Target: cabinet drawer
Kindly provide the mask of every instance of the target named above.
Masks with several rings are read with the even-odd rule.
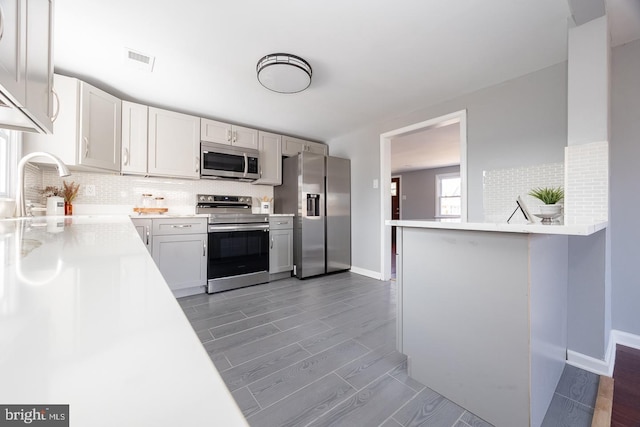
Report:
[[[269,225],[270,229],[274,230],[283,229],[293,229],[293,217],[288,216],[284,217],[269,217]]]
[[[169,218],[167,219],[153,219],[153,235],[168,235],[191,234],[207,234],[207,218]]]

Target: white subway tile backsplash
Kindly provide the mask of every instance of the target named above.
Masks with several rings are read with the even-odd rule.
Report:
[[[192,180],[184,179],[118,175],[73,171],[71,176],[60,178],[54,168],[42,167],[41,178],[38,182],[38,173],[33,173],[34,185],[39,188],[50,185],[62,187],[64,180],[80,184],[80,192],[73,205],[82,205],[82,212],[73,210],[78,213],[99,213],[104,211],[103,206],[123,206],[130,211],[139,201],[142,193],[149,193],[156,197],[164,197],[164,206],[169,208],[169,213],[193,213],[196,201],[196,194],[215,194],[249,196],[254,197],[254,205],[258,206],[255,198],[273,197],[273,187],[242,182],[221,180]],[[86,185],[95,185],[95,196],[85,196]],[[92,205],[96,207],[96,212],[91,212]],[[33,193],[41,198],[37,192]]]
[[[608,185],[609,170],[608,141],[566,146],[565,151],[566,187],[565,192],[565,223],[575,223],[587,220],[608,220],[608,200],[609,194]]]
[[[546,186],[555,187],[564,186],[564,163],[552,163],[516,168],[484,171],[483,191],[484,219],[488,222],[505,222],[517,206],[516,199],[520,195],[531,213],[536,213],[541,202],[527,194],[534,188]],[[518,212],[513,217],[510,223],[527,223],[522,214]]]

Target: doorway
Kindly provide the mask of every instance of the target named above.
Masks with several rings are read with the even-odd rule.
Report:
[[[393,176],[391,179],[391,220],[398,220],[401,218],[400,209],[401,205],[400,201],[401,189],[401,176]],[[392,225],[391,230],[391,280],[395,279],[396,275],[396,227]]]
[[[467,222],[467,161],[466,150],[467,140],[466,109],[456,112],[397,129],[384,133],[380,135],[381,182],[380,191],[381,213],[381,242],[380,247],[381,267],[381,280],[389,280],[392,276],[392,262],[395,262],[395,246],[393,252],[388,250],[397,239],[397,232],[391,231],[392,227],[387,226],[385,222],[393,218],[393,214],[395,210],[392,206],[393,200],[390,196],[392,183],[391,174],[391,142],[392,138],[408,135],[420,131],[446,126],[457,123],[459,128],[460,158],[460,173],[461,189],[460,193],[461,209],[460,222]],[[398,197],[403,193],[398,193]]]

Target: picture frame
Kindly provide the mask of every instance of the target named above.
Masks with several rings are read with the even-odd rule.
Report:
[[[517,196],[516,202],[521,210],[525,218],[528,222],[529,223],[534,223],[533,215],[531,214],[521,196]]]

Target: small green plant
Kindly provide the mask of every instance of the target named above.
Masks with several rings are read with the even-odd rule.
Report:
[[[528,194],[540,200],[545,204],[555,204],[564,198],[564,191],[562,187],[539,187],[531,190]]]

